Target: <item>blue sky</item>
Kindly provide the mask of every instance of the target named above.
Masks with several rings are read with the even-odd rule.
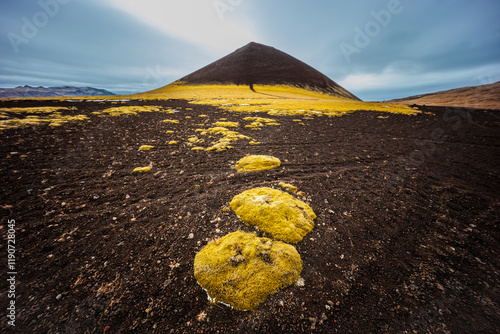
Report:
[[[161,87],[210,63],[252,41],[275,47],[309,64],[364,100],[382,100],[454,88],[491,83],[500,80],[500,0],[318,0],[314,1],[266,0],[0,0],[0,87],[14,87],[19,85],[48,86],[76,85],[103,88],[116,93],[134,93]]]

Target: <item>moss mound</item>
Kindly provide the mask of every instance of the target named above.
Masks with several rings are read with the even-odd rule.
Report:
[[[261,230],[270,234],[275,238],[291,243],[295,243],[300,242],[303,238],[314,226],[313,220],[316,216],[312,209],[305,203],[282,191],[269,188],[256,188],[244,192],[234,197],[230,204],[230,206],[241,219],[247,223],[256,226]]]
[[[295,247],[282,242],[276,241],[266,238],[259,238],[253,233],[238,231],[227,235],[222,238],[207,245],[195,256],[194,265],[194,275],[198,282],[207,292],[211,301],[226,303],[239,310],[253,310],[271,294],[296,282],[302,270],[302,261]]]
[[[271,156],[261,155],[249,155],[239,160],[235,166],[235,169],[239,172],[243,172],[260,171],[267,170],[279,167],[281,165],[281,161],[277,158]]]

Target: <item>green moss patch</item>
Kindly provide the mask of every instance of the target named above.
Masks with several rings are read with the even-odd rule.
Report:
[[[230,204],[230,206],[241,219],[247,223],[257,227],[261,230],[270,234],[275,238],[291,243],[295,243],[300,242],[307,233],[313,229],[314,225],[313,219],[317,218],[312,209],[305,203],[282,191],[263,187],[265,188],[257,188],[246,191],[234,197]]]
[[[247,172],[267,170],[279,167],[281,165],[281,161],[277,158],[271,156],[261,155],[249,155],[239,160],[235,166],[235,169],[239,172]],[[254,141],[254,145],[261,144]]]
[[[271,294],[293,284],[297,281],[302,270],[302,261],[295,247],[285,243],[265,238],[259,238],[253,233],[237,231],[207,245],[195,256],[194,265],[194,275],[200,285],[206,290],[211,301],[225,303],[239,310],[253,310]]]

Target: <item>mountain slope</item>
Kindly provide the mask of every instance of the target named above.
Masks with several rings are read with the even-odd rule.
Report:
[[[103,89],[98,89],[90,87],[72,87],[68,86],[62,87],[32,87],[27,85],[25,86],[19,86],[15,88],[0,88],[0,98],[31,97],[49,97],[72,96],[104,96],[115,95],[115,94]]]
[[[176,82],[189,85],[199,85],[203,84],[216,85],[226,84],[249,85],[252,90],[254,85],[287,85],[349,99],[360,101],[357,97],[312,67],[293,57],[272,47],[252,42],[230,54],[205,67],[182,78]]]
[[[427,94],[418,95],[389,101],[389,102],[409,104],[440,106],[448,106],[493,109],[500,109],[500,81],[492,84],[471,87],[467,87]]]

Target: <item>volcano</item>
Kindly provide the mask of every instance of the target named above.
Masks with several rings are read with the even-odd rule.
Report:
[[[186,76],[175,82],[176,84],[199,85],[224,85],[228,84],[247,85],[254,91],[254,85],[285,85],[328,94],[334,96],[359,101],[360,99],[317,70],[297,59],[272,47],[252,42],[243,47],[205,67]]]

